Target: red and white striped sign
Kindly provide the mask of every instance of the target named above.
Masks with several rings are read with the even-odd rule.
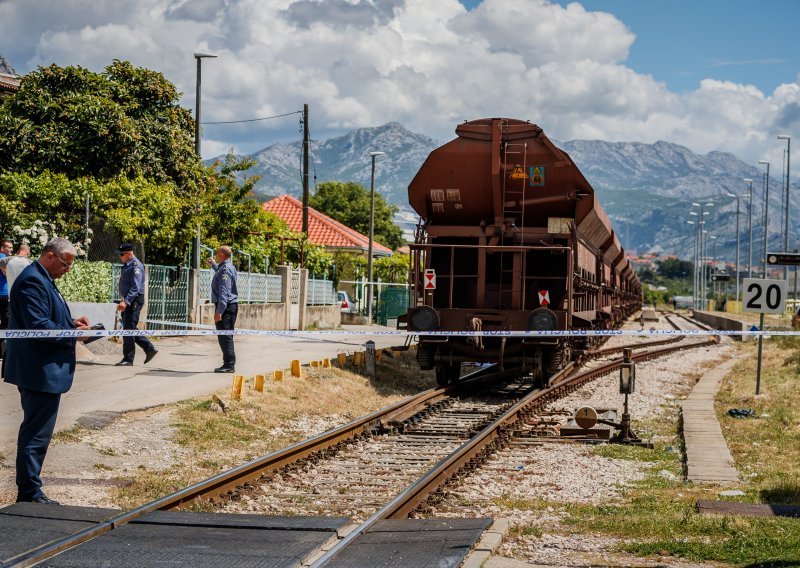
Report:
[[[424,290],[436,290],[436,274],[434,269],[426,269],[424,276]]]
[[[549,291],[547,290],[539,290],[538,292],[538,296],[539,302],[542,307],[549,305],[550,301],[549,295]]]

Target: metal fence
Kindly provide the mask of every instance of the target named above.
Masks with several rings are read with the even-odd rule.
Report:
[[[237,272],[238,301],[242,303],[281,303],[281,279],[279,275],[257,273]],[[210,269],[199,270],[198,299],[202,301],[211,299],[211,287],[214,271]]]
[[[400,314],[405,314],[408,308],[408,284],[400,283],[389,283],[378,281],[373,283],[373,306],[372,313],[376,323],[383,325],[390,325]],[[354,301],[356,302],[358,314],[367,315],[367,293],[366,279],[355,281],[340,281],[344,288],[352,288]]]
[[[332,281],[326,280],[308,279],[308,288],[306,301],[307,305],[330,305],[338,303],[336,292],[333,287]]]
[[[151,322],[146,326],[150,329],[185,329],[186,325],[172,325],[165,323],[154,324],[153,321],[166,322],[174,322],[178,324],[186,324],[189,318],[188,293],[188,270],[182,268],[156,265],[146,265],[148,273],[147,319]],[[111,299],[117,302],[120,298],[119,281],[123,265],[118,264],[112,264],[112,282]]]

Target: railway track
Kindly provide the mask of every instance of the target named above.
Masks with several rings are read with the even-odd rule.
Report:
[[[346,514],[363,520],[362,524],[317,561],[316,566],[324,566],[353,540],[380,520],[406,518],[422,505],[455,475],[462,475],[478,466],[494,451],[509,441],[515,431],[546,427],[538,415],[546,403],[566,395],[592,379],[615,370],[622,359],[615,359],[578,374],[573,363],[551,377],[547,388],[537,389],[512,372],[497,373],[496,369],[486,368],[464,377],[455,385],[430,390],[335,429],[268,455],[116,516],[68,537],[51,542],[3,562],[2,566],[29,566],[96,537],[153,511],[183,508],[200,501],[221,505],[261,499],[280,483],[279,497],[258,512],[275,514],[288,502],[309,504],[307,511],[292,509],[294,514]],[[662,346],[666,340],[631,345],[635,349],[648,351],[634,355],[635,362],[655,358],[686,348],[707,345],[708,341],[697,341],[689,345]],[[475,394],[488,381],[495,383],[503,379],[503,386],[489,397]],[[597,350],[596,357],[606,356],[624,347]]]

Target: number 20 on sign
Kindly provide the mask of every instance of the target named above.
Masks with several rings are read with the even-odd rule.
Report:
[[[782,280],[758,279],[743,279],[743,311],[748,312],[777,314],[781,314],[785,312],[787,285],[786,281]]]

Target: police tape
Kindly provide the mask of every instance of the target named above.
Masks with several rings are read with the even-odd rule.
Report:
[[[217,336],[221,335],[240,336],[268,336],[289,338],[300,337],[305,339],[338,336],[382,337],[389,336],[403,337],[414,336],[436,337],[533,338],[633,336],[634,337],[674,336],[700,337],[705,336],[793,336],[800,335],[798,331],[712,330],[563,330],[541,331],[513,331],[495,330],[473,331],[428,331],[424,332],[401,330],[318,330],[314,331],[290,330],[256,330],[250,329],[220,330],[203,328],[199,329],[157,330],[75,330],[60,330],[16,329],[0,330],[0,339],[19,339],[129,337]]]

